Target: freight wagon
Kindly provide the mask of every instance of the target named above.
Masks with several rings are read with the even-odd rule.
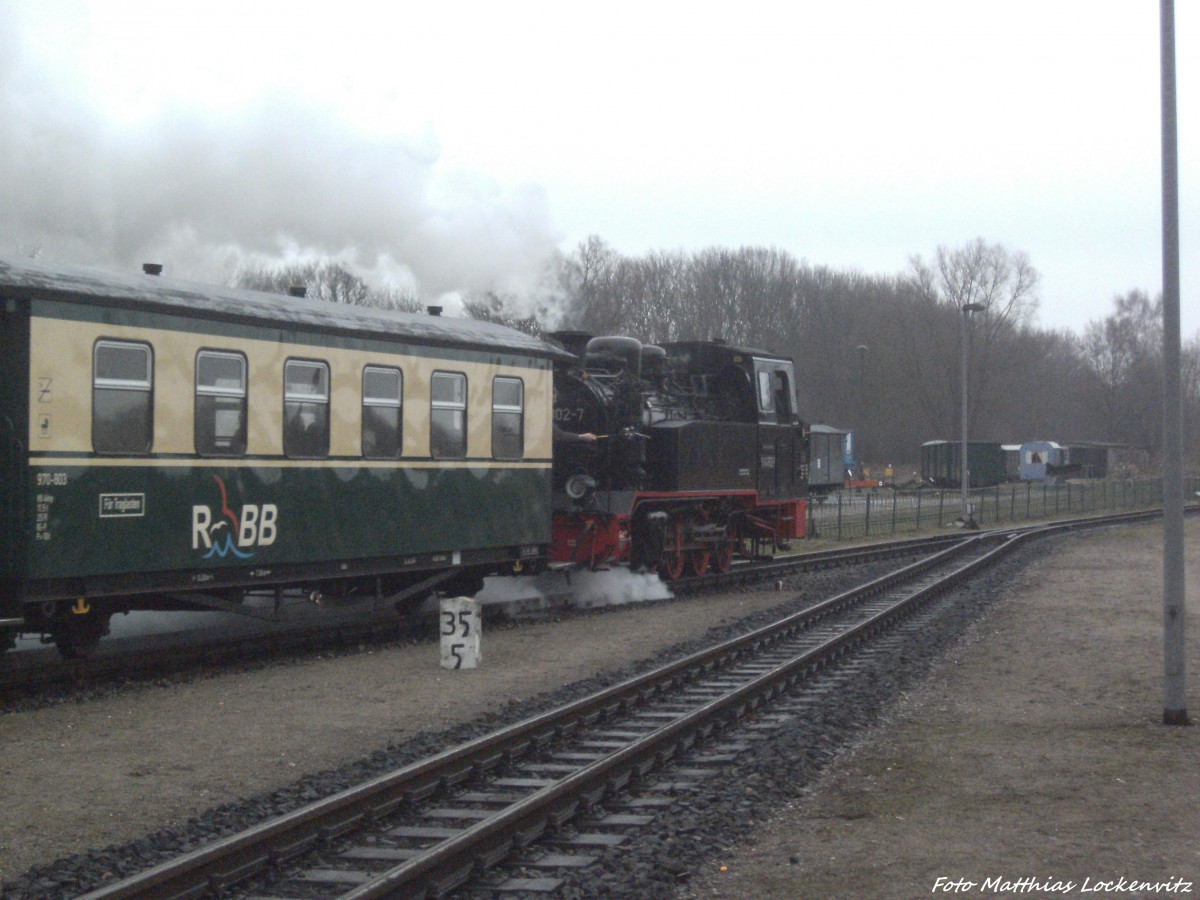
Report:
[[[808,490],[811,495],[817,495],[834,492],[842,488],[847,478],[846,458],[849,453],[849,431],[822,424],[812,424],[809,431],[809,455]]]
[[[926,483],[941,487],[960,487],[962,477],[962,442],[936,440],[927,442],[921,446],[921,477]],[[970,487],[987,487],[1002,483],[1006,476],[1005,456],[1001,444],[997,442],[972,441],[968,443],[968,474]]]

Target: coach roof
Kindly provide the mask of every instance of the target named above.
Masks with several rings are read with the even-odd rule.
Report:
[[[0,256],[0,294],[77,302],[93,302],[114,306],[247,324],[404,339],[417,344],[505,351],[564,361],[575,359],[559,348],[536,337],[499,324],[472,319],[415,314],[308,299],[244,289],[205,284],[146,274],[115,274],[96,269],[45,263],[30,259]]]

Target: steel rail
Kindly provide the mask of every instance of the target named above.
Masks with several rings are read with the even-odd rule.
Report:
[[[1003,543],[985,555],[975,559],[948,576],[916,592],[780,666],[670,722],[638,740],[432,848],[417,858],[403,863],[340,896],[340,900],[374,900],[385,897],[440,897],[464,883],[483,860],[502,858],[556,822],[570,818],[581,802],[593,802],[638,774],[644,774],[716,727],[716,721],[739,717],[743,711],[788,690],[911,612],[924,601],[956,584],[1006,550]],[[986,543],[997,538],[979,538]]]
[[[365,641],[382,641],[418,627],[424,620],[418,616],[375,611],[368,616],[365,610],[332,610],[310,625],[281,621],[268,633],[204,639],[198,643],[135,649],[81,660],[43,659],[28,663],[20,660],[20,654],[0,660],[0,698],[134,677],[153,678],[191,666],[230,664],[268,647],[273,654],[283,655],[336,644],[353,644]],[[670,583],[676,595],[773,578],[801,571],[856,564],[948,545],[963,540],[962,535],[945,535],[932,538],[907,539],[803,553],[745,564],[726,574],[711,573]],[[505,606],[522,615],[530,600],[517,598]],[[566,594],[555,595],[564,607],[570,605]]]
[[[746,656],[756,648],[813,627],[839,610],[912,579],[973,547],[993,543],[998,546],[927,588],[828,641],[821,652],[809,651],[779,669],[777,679],[821,669],[866,635],[936,591],[948,589],[1010,549],[1036,537],[1065,530],[1111,524],[1094,518],[1027,529],[984,533],[788,617],[633,678],[618,685],[374,779],[85,895],[86,899],[199,897],[284,863],[315,844],[328,841],[479,774],[493,770],[529,750],[548,745],[586,726],[614,717],[644,699],[660,696],[681,682]],[[586,805],[673,754],[669,746],[713,728],[710,716],[744,705],[774,679],[764,676],[718,700],[709,703],[465,831],[418,858],[404,863],[345,895],[346,900],[389,895],[403,887],[405,896],[437,895],[455,887],[480,864],[494,862],[534,838],[548,826],[567,820],[581,803]]]
[[[663,694],[689,674],[711,670],[748,654],[768,641],[778,640],[813,626],[846,607],[913,578],[964,551],[961,543],[776,622],[693,654],[605,690],[331,796],[87,895],[88,900],[107,898],[169,898],[198,896],[286,860],[319,841],[339,836],[364,822],[384,816],[404,803],[411,804],[431,795],[443,786],[458,784],[479,772],[490,770],[516,755],[567,736],[582,726],[606,719],[646,698]],[[979,536],[974,541],[996,540],[995,536]]]

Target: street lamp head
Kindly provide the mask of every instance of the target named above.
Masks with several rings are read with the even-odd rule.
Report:
[[[988,308],[986,304],[975,302],[965,304],[960,308],[964,314],[968,313],[985,311]]]

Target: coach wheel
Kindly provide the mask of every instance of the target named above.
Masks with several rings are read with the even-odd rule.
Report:
[[[718,549],[712,554],[712,561],[716,571],[722,574],[728,573],[731,569],[734,557],[735,548],[732,542],[727,541],[720,545]]]
[[[74,615],[58,616],[50,624],[50,635],[61,656],[66,659],[82,659],[87,657],[95,650],[103,636],[108,633],[109,615],[97,612],[93,612],[85,615]]]
[[[711,556],[710,551],[697,549],[689,552],[687,558],[688,566],[692,573],[698,576],[703,576],[709,571]]]

